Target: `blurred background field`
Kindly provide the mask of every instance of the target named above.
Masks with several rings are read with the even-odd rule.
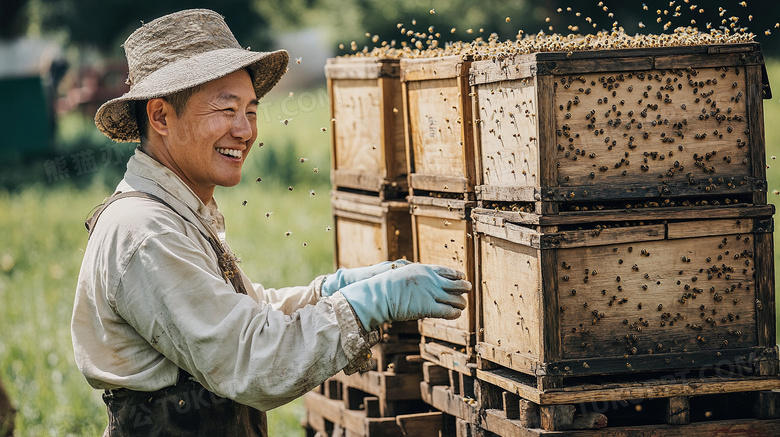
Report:
[[[567,18],[554,12],[563,2],[438,1],[422,4],[408,0],[394,2],[317,0],[312,2],[256,1],[199,2],[169,1],[151,6],[123,0],[99,4],[93,0],[10,0],[0,4],[0,123],[2,159],[0,163],[0,379],[18,409],[15,436],[100,435],[107,421],[100,393],[90,388],[74,364],[69,328],[74,290],[86,238],[83,222],[91,209],[111,194],[135,145],[111,143],[94,128],[91,117],[99,103],[122,92],[126,72],[119,44],[139,23],[174,10],[197,6],[213,7],[224,15],[242,43],[261,50],[286,46],[291,52],[290,74],[260,106],[258,142],[245,164],[243,181],[235,188],[217,190],[216,197],[228,223],[228,242],[243,260],[242,267],[254,280],[273,287],[301,284],[332,270],[333,235],[329,201],[330,119],[323,73],[324,58],[347,52],[353,39],[361,50],[377,34],[381,40],[410,40],[399,33],[396,23],[417,21],[419,30],[433,25],[447,35],[442,40],[467,40],[496,31],[503,38],[513,38],[518,29],[547,29],[546,16],[564,32]],[[769,202],[780,203],[780,163],[774,157],[780,155],[780,56],[774,35],[762,34],[780,18],[780,6],[772,2],[749,2],[750,12],[735,1],[728,8],[746,18],[751,11],[757,16],[750,25],[764,45],[770,82],[775,88],[775,98],[765,101]],[[304,435],[299,425],[304,413],[302,402],[296,401],[269,413],[271,435],[287,436]],[[19,48],[51,55],[45,71],[34,70],[34,96],[18,92],[30,79],[10,65]],[[660,33],[653,11],[668,2],[648,2],[650,13],[631,2],[615,6],[615,14],[630,33],[641,19],[648,24],[646,32]],[[585,15],[600,16],[604,25],[610,25],[595,3],[575,6]],[[699,2],[717,21],[717,9],[723,2]],[[19,46],[22,40],[38,42]]]

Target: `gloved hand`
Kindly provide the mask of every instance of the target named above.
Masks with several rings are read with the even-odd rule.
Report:
[[[386,261],[372,266],[348,269],[344,268],[340,268],[333,274],[327,276],[321,287],[321,296],[326,297],[330,296],[337,291],[348,285],[374,276],[389,270],[410,264],[410,262],[402,259],[394,261]]]
[[[471,283],[465,280],[465,274],[456,270],[442,266],[418,264],[411,264],[406,266],[390,270],[359,282],[348,285],[340,290],[352,307],[364,328],[369,331],[385,323],[430,317],[454,319],[460,316],[461,310],[465,308],[467,301],[462,295],[472,288]]]

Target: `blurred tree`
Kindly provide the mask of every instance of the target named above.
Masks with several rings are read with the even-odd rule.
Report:
[[[324,27],[329,31],[333,44],[344,43],[348,52],[351,41],[355,41],[361,50],[363,46],[374,47],[371,37],[376,34],[380,41],[410,41],[411,36],[402,35],[396,23],[402,23],[405,30],[428,33],[429,26],[433,26],[435,32],[440,32],[440,44],[448,41],[471,40],[481,35],[486,39],[493,31],[503,38],[513,38],[522,25],[529,23],[533,16],[543,14],[544,9],[526,0],[517,0],[510,2],[503,0],[483,0],[478,2],[471,0],[437,0],[426,2],[415,0],[255,0],[255,6],[263,15],[268,17],[275,29],[281,31],[303,26]]]
[[[429,25],[441,34],[440,43],[451,41],[469,41],[480,35],[485,38],[495,31],[502,40],[515,38],[521,28],[525,34],[546,33],[594,33],[600,30],[611,29],[615,21],[629,33],[671,33],[675,27],[694,25],[705,31],[708,22],[715,28],[723,25],[722,21],[733,16],[740,18],[735,27],[747,26],[752,31],[767,53],[777,54],[780,48],[775,39],[780,33],[780,28],[773,28],[780,19],[780,2],[765,0],[645,0],[645,3],[613,0],[592,0],[581,2],[558,0],[533,1],[529,0],[450,0],[432,0],[425,2],[412,0],[254,0],[255,7],[269,22],[275,30],[280,31],[310,26],[326,28],[330,32],[332,44],[344,43],[345,48],[341,53],[349,53],[350,42],[355,41],[360,51],[364,46],[373,47],[372,36],[377,35],[380,41],[409,41],[411,37],[402,35],[396,25],[402,22],[404,29],[428,33]],[[667,22],[672,22],[668,30],[662,29]],[[776,33],[766,36],[766,29]],[[639,22],[644,22],[645,28],[639,28]]]
[[[43,7],[41,13],[42,26],[51,30],[65,30],[70,38],[70,42],[82,46],[92,46],[106,54],[122,56],[120,45],[142,22],[147,22],[169,13],[188,8],[210,8],[222,14],[238,40],[243,45],[248,45],[261,50],[269,44],[270,34],[265,17],[260,15],[246,0],[168,0],[164,2],[149,2],[133,0],[114,0],[107,2],[103,0],[41,0]]]

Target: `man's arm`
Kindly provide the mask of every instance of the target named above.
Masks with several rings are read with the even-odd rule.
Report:
[[[191,374],[207,388],[218,394],[262,410],[272,409],[302,395],[348,365],[352,367],[365,364],[370,346],[376,341],[376,334],[369,335],[361,329],[347,300],[340,295],[321,299],[314,305],[307,306],[288,315],[268,305],[256,302],[249,296],[238,294],[214,270],[200,248],[184,235],[172,232],[147,237],[128,262],[122,278],[137,278],[131,283],[123,279],[115,293],[117,313],[121,316],[160,353]]]

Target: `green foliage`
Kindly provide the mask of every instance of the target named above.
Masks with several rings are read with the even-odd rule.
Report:
[[[434,32],[441,32],[441,42],[473,39],[480,34],[479,29],[483,28],[482,36],[486,37],[492,32],[496,32],[504,38],[513,38],[522,24],[528,24],[534,15],[535,8],[526,0],[511,2],[496,0],[486,0],[478,2],[467,0],[418,2],[414,0],[385,1],[381,0],[316,0],[312,1],[256,0],[255,5],[262,14],[269,17],[275,16],[271,23],[281,30],[307,26],[329,29],[333,42],[344,43],[348,52],[350,41],[356,41],[359,47],[376,45],[365,34],[378,35],[381,41],[409,41],[410,37],[401,36],[396,23],[403,23],[406,29],[428,33],[428,26],[434,26]],[[506,17],[510,17],[512,21],[506,23]],[[449,31],[456,27],[455,34]],[[474,33],[466,33],[469,28]]]
[[[121,43],[143,22],[148,22],[167,14],[180,10],[191,8],[206,8],[216,10],[225,17],[226,21],[241,44],[259,47],[267,45],[269,38],[266,17],[258,14],[243,0],[171,0],[163,2],[142,2],[130,0],[113,0],[109,2],[98,0],[41,0],[43,5],[42,12],[42,26],[51,30],[66,30],[72,43],[85,46],[93,46],[107,53],[117,53]]]

